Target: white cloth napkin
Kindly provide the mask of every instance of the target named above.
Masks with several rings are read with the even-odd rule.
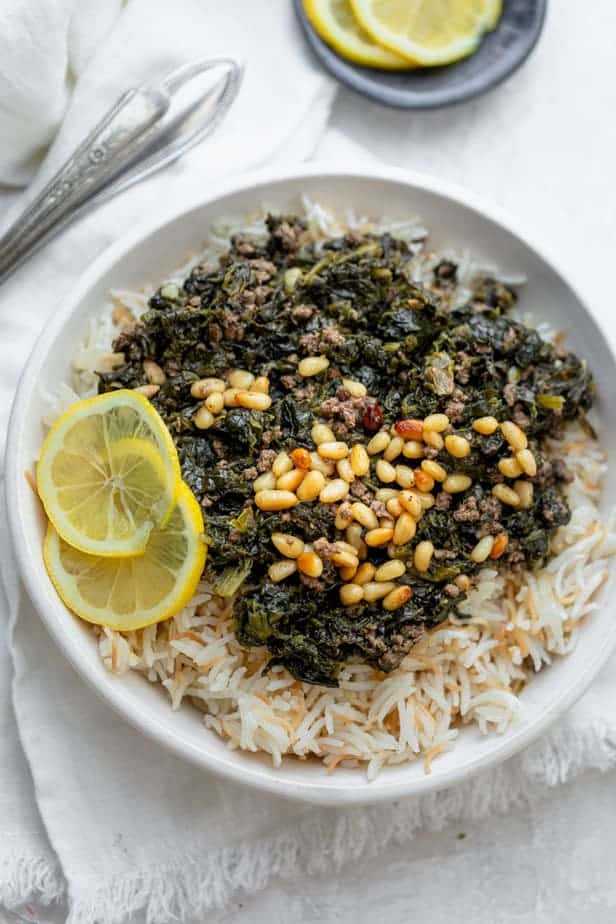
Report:
[[[59,654],[19,587],[5,529],[5,516],[0,510],[0,553],[7,612],[11,622],[15,713],[27,764],[20,749],[8,700],[10,669],[4,638],[0,638],[0,896],[0,904],[14,908],[32,899],[44,903],[65,895],[70,909],[70,924],[119,924],[142,912],[152,924],[190,917],[197,919],[242,893],[261,889],[274,877],[334,873],[341,865],[359,857],[377,855],[389,843],[405,844],[422,827],[437,829],[454,819],[467,822],[536,798],[545,786],[560,783],[587,767],[605,769],[616,764],[616,718],[611,707],[616,686],[616,664],[607,668],[586,697],[549,736],[503,767],[448,792],[371,809],[322,811],[291,804],[222,782],[177,760],[135,732],[95,698]],[[103,44],[82,52],[82,64],[59,135],[29,193],[33,192],[121,90],[153,73],[199,54],[240,54],[247,60],[247,80],[229,121],[201,150],[72,227],[20,270],[0,292],[0,431],[4,434],[10,397],[32,340],[61,297],[94,256],[148,210],[149,206],[213,183],[222,172],[236,171],[274,157],[309,157],[326,121],[333,88],[304,55],[286,0],[269,0],[267,17],[255,0],[228,0],[223,10],[199,0],[175,0],[174,5],[134,0],[94,31]],[[318,152],[355,162],[362,154],[332,132]],[[0,168],[15,181],[31,161],[32,146],[25,134],[22,154],[10,164],[0,146]],[[57,95],[59,111],[65,107],[74,78],[66,79],[66,62]],[[55,121],[37,135],[45,120],[29,129],[37,143],[47,140]],[[0,92],[4,111],[20,111]],[[69,5],[50,4],[48,9],[63,10],[67,24]],[[4,34],[0,23],[0,62],[4,53]],[[87,5],[92,17],[100,10],[94,0]],[[28,112],[47,108],[39,99]],[[15,69],[3,69],[15,81]]]

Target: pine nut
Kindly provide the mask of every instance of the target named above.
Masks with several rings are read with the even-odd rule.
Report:
[[[404,442],[402,438],[398,436],[394,436],[384,451],[383,456],[385,460],[390,462],[396,459],[401,454],[404,444]]]
[[[391,499],[397,497],[399,492],[395,489],[391,488],[379,488],[375,493],[375,499],[384,503],[386,503]]]
[[[301,553],[297,560],[297,566],[300,571],[310,577],[319,578],[323,571],[323,563],[317,554],[311,551]]]
[[[398,421],[394,425],[394,429],[396,433],[404,439],[418,441],[422,440],[424,425],[423,421],[416,419],[406,419]]]
[[[394,532],[393,528],[382,527],[378,527],[367,532],[365,536],[365,541],[368,546],[375,547],[385,545],[390,542],[393,537]]]
[[[450,454],[456,458],[464,458],[469,455],[471,451],[471,447],[469,442],[466,438],[456,434],[451,434],[445,437],[445,447]]]
[[[416,460],[422,458],[424,453],[424,448],[423,444],[415,440],[408,440],[405,444],[401,453],[407,458]]]
[[[349,484],[355,480],[355,473],[354,473],[350,462],[348,458],[339,460],[336,464],[336,467],[338,475]]]
[[[482,563],[490,556],[494,542],[494,537],[488,535],[479,540],[471,552],[470,557],[475,563]]]
[[[424,430],[424,442],[429,446],[440,452],[444,447],[444,440],[439,432],[432,430]]]
[[[162,368],[155,362],[151,360],[143,360],[143,368],[149,383],[160,386],[166,382],[166,375]]]
[[[442,486],[444,491],[451,494],[459,493],[468,489],[472,483],[472,479],[465,474],[455,473],[446,478]]]
[[[376,572],[375,566],[368,562],[366,562],[360,565],[354,577],[354,582],[358,584],[366,584],[372,580]]]
[[[348,483],[342,479],[333,479],[324,486],[319,495],[319,500],[323,503],[334,503],[342,499],[348,495],[349,489]]]
[[[383,459],[379,459],[376,464],[376,474],[381,482],[388,483],[395,481],[396,475],[394,467],[388,462]]]
[[[349,452],[349,448],[346,442],[338,441],[333,441],[321,442],[316,449],[320,457],[329,460],[339,460],[346,457]]]
[[[412,597],[412,590],[410,586],[406,585],[401,585],[388,593],[383,600],[383,607],[385,610],[392,611],[397,609],[404,605]]]
[[[277,479],[276,486],[276,490],[291,491],[295,493],[306,475],[305,470],[299,469],[294,469],[282,475]]]
[[[365,542],[362,540],[357,551],[358,556],[360,563],[366,560],[368,556],[368,548]]]
[[[402,491],[398,496],[400,505],[416,520],[420,518],[423,512],[422,504],[417,496],[409,491]]]
[[[335,442],[336,440],[335,436],[331,428],[324,424],[317,423],[312,426],[311,433],[312,439],[316,446],[322,443]]]
[[[495,538],[489,557],[494,560],[500,558],[504,553],[507,548],[509,541],[509,537],[507,533],[500,533]]]
[[[443,466],[433,460],[426,459],[421,462],[421,470],[436,481],[444,482],[447,477],[447,471]]]
[[[395,588],[395,584],[392,582],[374,582],[370,581],[363,585],[364,595],[364,599],[368,602],[374,602],[383,598]]]
[[[498,427],[498,422],[496,418],[492,416],[484,416],[486,417],[477,418],[472,424],[473,429],[477,432],[483,435],[492,435]]]
[[[145,398],[150,399],[156,395],[160,389],[160,385],[149,384],[138,386],[133,389],[136,393],[143,395]]]
[[[403,512],[396,522],[393,534],[393,541],[394,545],[398,546],[406,544],[414,538],[416,531],[416,520],[407,512]]]
[[[361,541],[361,530],[357,528],[357,524],[351,524],[353,530],[357,529],[357,534],[349,531],[347,527],[348,536],[347,537],[348,541],[344,541],[337,539],[334,544],[336,549],[345,551],[350,553],[357,558],[357,552],[359,544]]]
[[[260,490],[255,495],[255,502],[260,509],[267,511],[274,511],[288,509],[295,506],[298,502],[298,498],[293,492],[278,490]]]
[[[357,444],[352,447],[350,455],[350,463],[353,471],[356,476],[361,477],[367,474],[370,468],[370,462],[368,454],[364,446]]]
[[[299,447],[290,452],[290,457],[296,468],[307,470],[311,468],[311,459],[310,452],[304,448]]]
[[[423,422],[424,430],[432,430],[440,433],[448,428],[450,422],[448,416],[443,413],[436,413],[427,416]]]
[[[393,518],[389,514],[379,517],[379,526],[388,529],[390,528],[393,529],[395,524]]]
[[[351,504],[346,502],[340,505],[336,513],[335,524],[336,529],[341,531],[347,528],[353,521],[353,514]]]
[[[293,469],[293,462],[289,455],[286,452],[282,451],[275,458],[271,466],[271,470],[276,479]]]
[[[268,570],[268,574],[271,581],[277,583],[287,578],[297,571],[297,566],[295,561],[288,559],[281,561],[277,561],[270,566]]]
[[[231,369],[227,375],[227,380],[230,387],[244,390],[249,388],[254,382],[254,375],[245,370],[237,369]]]
[[[300,539],[290,534],[276,532],[271,535],[271,541],[278,551],[287,558],[296,559],[304,550],[304,542]]]
[[[381,430],[373,436],[368,443],[366,448],[369,455],[375,455],[385,451],[391,440],[390,436],[385,430]]]
[[[216,415],[221,413],[224,407],[224,399],[222,394],[218,392],[214,392],[207,396],[204,403],[206,407],[212,414]]]
[[[512,421],[504,421],[500,426],[501,432],[511,447],[516,451],[526,449],[528,443],[526,435],[520,427]]]
[[[199,429],[209,429],[214,424],[215,420],[214,416],[205,406],[201,406],[195,414],[193,419],[196,427]]]
[[[362,587],[355,583],[348,583],[340,587],[339,594],[341,603],[346,606],[350,606],[355,605],[363,599],[364,595],[364,591]]]
[[[435,482],[431,475],[421,469],[417,469],[414,473],[415,481],[415,486],[423,493],[431,492],[434,487]]]
[[[270,379],[266,376],[258,376],[254,381],[250,387],[250,391],[266,394],[270,393],[269,392],[270,386]]]
[[[262,474],[255,479],[253,483],[253,489],[255,493],[262,491],[272,491],[276,486],[276,479],[274,475],[271,471],[269,471]]]
[[[338,567],[347,568],[353,567],[357,568],[359,564],[357,554],[352,554],[346,550],[342,550],[331,555],[331,562]]]
[[[522,469],[516,458],[512,457],[505,457],[507,458],[500,459],[497,466],[501,474],[502,474],[506,477],[515,478],[519,477],[522,473]]]
[[[395,468],[396,481],[403,489],[407,489],[413,486],[414,482],[414,471],[410,467],[403,465],[396,465]]]
[[[362,527],[357,523],[353,521],[346,529],[345,533],[347,541],[351,548],[358,551],[361,546],[362,541]]]
[[[311,468],[321,473],[327,477],[331,476],[335,472],[334,464],[321,458],[317,452],[311,452],[310,456],[311,460]]]
[[[535,477],[537,470],[536,459],[530,449],[523,449],[516,452],[516,458],[523,472],[530,477]]]
[[[534,491],[533,484],[530,482],[522,480],[517,480],[513,486],[515,491],[518,495],[520,501],[519,505],[521,509],[527,509],[531,507],[533,502]]]
[[[373,578],[378,582],[394,580],[404,574],[406,569],[405,565],[402,561],[396,560],[392,560],[381,565],[376,571]]]
[[[346,581],[353,581],[354,578],[358,570],[358,564],[348,567],[340,568],[339,573],[341,580]]]
[[[351,395],[353,398],[362,398],[366,396],[367,390],[365,386],[360,382],[348,379],[343,379],[342,382],[343,385]]]
[[[434,506],[435,502],[435,498],[432,493],[426,492],[418,491],[416,496],[417,496],[424,510],[429,509]]]
[[[516,491],[503,484],[497,484],[492,487],[492,492],[495,497],[503,503],[510,506],[516,507],[520,507],[520,498]]]
[[[217,378],[205,378],[194,382],[191,386],[191,394],[193,398],[200,399],[204,399],[210,394],[216,392],[222,394],[226,389],[226,385],[223,379]]]
[[[238,394],[238,390],[234,388],[229,388],[224,391],[223,398],[224,396],[224,402],[226,407],[237,407],[236,395]]]
[[[460,574],[456,577],[454,582],[459,589],[463,592],[470,590],[471,582],[468,576],[464,574]]]
[[[325,477],[320,471],[312,470],[306,474],[303,480],[297,489],[296,493],[299,500],[305,502],[314,500],[319,496],[325,485]]]
[[[428,570],[431,562],[434,550],[434,547],[432,542],[424,540],[424,541],[419,542],[414,551],[414,565],[416,570],[423,573]]]
[[[372,509],[362,502],[356,502],[351,504],[351,509],[354,519],[358,521],[365,529],[376,529],[378,526],[378,520],[376,515]]]
[[[236,404],[241,407],[248,409],[263,411],[269,409],[272,403],[271,396],[262,393],[239,390],[235,396]]]
[[[303,377],[310,377],[315,376],[325,371],[329,366],[329,361],[327,357],[323,356],[318,356],[316,357],[308,357],[301,360],[298,366],[298,373]]]
[[[388,511],[393,517],[397,518],[402,514],[403,508],[398,497],[391,497],[386,503],[386,507]]]

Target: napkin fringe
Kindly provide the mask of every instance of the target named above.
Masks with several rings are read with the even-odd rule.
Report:
[[[5,859],[0,868],[0,909],[16,910],[28,903],[35,902],[47,907],[60,901],[65,896],[65,883],[58,864],[46,858],[29,856],[22,856],[15,858]]]
[[[462,824],[480,821],[493,814],[503,814],[515,807],[533,806],[548,789],[570,781],[586,769],[605,771],[616,766],[616,726],[602,720],[590,723],[584,729],[560,728],[508,763],[455,788],[389,804],[327,813],[311,812],[292,828],[258,842],[209,852],[195,848],[175,860],[135,874],[115,876],[98,888],[95,895],[74,895],[66,924],[125,924],[134,914],[145,910],[147,924],[167,924],[222,909],[234,899],[263,890],[273,879],[289,880],[304,875],[314,876],[334,872],[356,859],[369,860],[391,845],[407,845],[419,830],[438,831],[455,822]]]

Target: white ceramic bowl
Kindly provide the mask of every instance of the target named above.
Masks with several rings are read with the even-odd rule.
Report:
[[[10,527],[24,583],[47,628],[70,662],[102,698],[144,733],[203,768],[235,780],[288,797],[320,803],[347,804],[389,799],[451,785],[513,754],[541,733],[580,696],[616,645],[615,594],[612,586],[603,589],[602,605],[582,630],[576,650],[536,676],[522,695],[524,717],[505,734],[484,737],[474,728],[464,728],[454,749],[437,760],[430,775],[425,775],[421,762],[384,769],[375,781],[368,783],[362,771],[339,769],[331,777],[319,763],[288,758],[280,768],[273,768],[266,757],[229,750],[214,733],[204,728],[201,716],[189,706],[173,713],[163,690],[134,674],[119,678],[109,674],[101,664],[91,630],[64,608],[47,577],[41,553],[44,525],[41,510],[22,474],[38,456],[44,433],[40,420],[43,409],[42,392],[69,378],[70,359],[83,336],[89,319],[99,312],[110,288],[140,287],[146,280],[159,281],[199,246],[211,221],[223,215],[244,215],[262,204],[286,212],[299,208],[302,193],[338,209],[353,207],[356,213],[377,217],[418,215],[431,231],[431,243],[438,248],[453,247],[493,261],[504,271],[524,274],[528,281],[521,291],[521,306],[532,308],[536,316],[569,333],[569,346],[590,361],[598,383],[605,447],[614,456],[616,437],[616,403],[606,400],[616,379],[616,364],[598,327],[582,301],[550,259],[493,209],[478,204],[474,198],[437,180],[385,169],[356,172],[319,165],[241,178],[211,196],[195,196],[190,207],[179,206],[134,231],[107,250],[83,276],[42,333],[21,379],[11,420],[7,459],[7,480]],[[603,499],[605,510],[616,500],[616,468],[609,471]]]

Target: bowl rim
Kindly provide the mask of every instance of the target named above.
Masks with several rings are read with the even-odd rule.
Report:
[[[135,697],[125,695],[123,684],[103,684],[81,656],[82,645],[76,635],[67,634],[58,612],[50,608],[48,590],[31,579],[20,502],[19,448],[29,399],[50,348],[91,286],[125,254],[145,238],[164,229],[167,224],[227,196],[248,191],[258,194],[259,187],[313,178],[329,178],[392,183],[442,196],[500,226],[534,253],[568,287],[584,309],[586,322],[593,325],[616,366],[616,360],[608,338],[574,285],[554,257],[501,208],[486,204],[479,196],[455,184],[424,173],[379,165],[349,169],[338,161],[324,161],[252,171],[223,180],[212,193],[197,197],[180,195],[172,205],[167,204],[105,249],[75,282],[39,334],[19,380],[8,425],[5,487],[9,530],[20,574],[31,602],[55,642],[77,673],[114,711],[148,737],[180,757],[211,773],[268,793],[300,801],[332,805],[368,804],[445,789],[506,760],[536,739],[583,694],[616,647],[616,625],[569,688],[547,708],[497,742],[489,754],[467,759],[464,764],[415,780],[388,780],[386,771],[362,787],[328,787],[326,778],[313,781],[284,776],[284,767],[275,775],[261,772],[258,765],[247,762],[245,766],[213,754],[180,738],[169,736],[167,731]]]

